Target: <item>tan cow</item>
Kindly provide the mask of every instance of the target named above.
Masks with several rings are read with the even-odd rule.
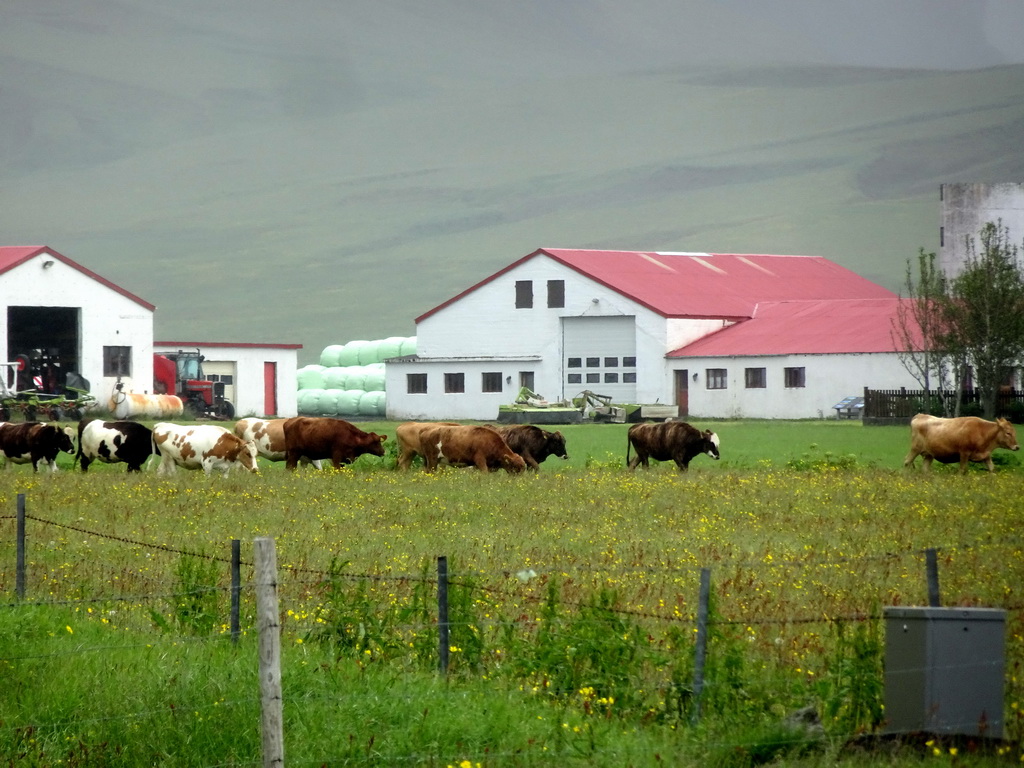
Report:
[[[282,461],[286,459],[287,451],[285,440],[284,425],[285,419],[272,419],[268,420],[253,418],[245,418],[236,422],[234,432],[240,439],[253,442],[259,455],[271,461]],[[312,463],[317,470],[322,468],[321,460],[311,460],[304,457],[300,460],[304,464]]]
[[[994,422],[975,417],[942,418],[919,413],[911,420],[911,448],[904,462],[904,467],[912,466],[917,456],[923,456],[923,469],[929,469],[933,459],[943,463],[960,462],[960,473],[965,473],[969,462],[985,462],[989,472],[995,471],[991,456],[996,447],[1015,451],[1020,450],[1014,426],[1007,419],[997,418]]]
[[[457,426],[457,422],[406,422],[397,426],[395,432],[399,450],[397,465],[399,469],[406,470],[410,468],[412,462],[417,455],[426,456],[420,440],[423,430],[438,426]]]
[[[511,450],[495,429],[485,426],[459,425],[435,425],[422,430],[420,438],[427,471],[434,471],[442,461],[455,465],[474,465],[484,473],[493,469],[504,469],[511,474],[525,471],[526,464],[523,458]]]

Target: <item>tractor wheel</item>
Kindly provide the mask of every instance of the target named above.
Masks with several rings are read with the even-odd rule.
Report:
[[[214,408],[217,415],[226,420],[230,420],[234,418],[235,414],[235,409],[232,403],[226,400],[223,400],[218,403],[215,403]]]

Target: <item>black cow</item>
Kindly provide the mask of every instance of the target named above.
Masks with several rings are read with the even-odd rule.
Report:
[[[133,421],[120,421],[106,422],[95,419],[85,419],[78,424],[78,451],[75,458],[80,464],[83,472],[87,471],[90,464],[95,460],[107,463],[126,463],[128,472],[141,471],[142,466],[153,453],[152,431],[144,425]]]
[[[560,431],[552,432],[545,430],[533,425],[509,425],[497,427],[497,430],[505,440],[511,450],[520,455],[524,460],[528,468],[538,472],[540,464],[549,456],[555,456],[564,460],[568,460],[565,439]]]
[[[56,458],[61,451],[73,454],[75,450],[72,438],[73,432],[70,427],[65,429],[53,424],[45,424],[37,422],[25,422],[21,423],[0,423],[0,456],[4,457],[7,468],[12,463],[22,464],[32,462],[33,471],[38,471],[38,465],[40,461],[49,466],[52,472],[57,472]]]
[[[715,460],[719,459],[719,437],[709,429],[702,432],[688,423],[675,421],[633,424],[628,430],[627,461],[629,469],[635,469],[637,465],[642,463],[645,468],[649,467],[648,459],[652,458],[658,461],[673,460],[681,471],[687,471],[689,462],[699,454],[705,453]],[[637,455],[630,460],[630,447],[635,449]]]

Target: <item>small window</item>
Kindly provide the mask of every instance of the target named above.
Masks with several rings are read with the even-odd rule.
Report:
[[[636,356],[628,356],[622,358],[622,367],[636,367]]]
[[[706,369],[706,389],[727,389],[727,369]]]
[[[407,374],[407,393],[412,394],[427,394],[427,373],[415,373],[413,374]]]
[[[577,373],[572,374],[568,374],[567,379],[567,383],[572,384],[578,384],[582,383],[582,375]]]
[[[586,360],[586,364],[588,368],[595,368],[600,366],[600,357],[588,357]]]
[[[591,383],[600,383],[600,374],[596,373],[587,373],[586,376],[586,383],[590,384]]]
[[[567,367],[570,368],[582,368],[582,358],[577,357],[573,358],[568,358]]]
[[[484,372],[482,375],[482,392],[489,393],[503,392],[502,383],[502,374],[499,372]]]
[[[534,390],[535,377],[533,371],[519,371],[519,387],[525,387],[532,391]]]
[[[104,376],[112,377],[132,375],[132,348],[129,346],[103,346],[104,372]]]
[[[445,373],[444,375],[445,393],[465,393],[464,375],[463,373]]]
[[[550,308],[563,308],[565,305],[565,288],[563,280],[547,280],[547,306]]]
[[[766,368],[745,368],[745,388],[766,388]]]
[[[622,383],[632,384],[637,382],[637,376],[636,372],[626,372],[622,374]]]
[[[805,388],[805,367],[790,367],[784,369],[785,388]]]
[[[619,377],[619,373],[604,373],[604,383],[618,383]]]
[[[618,367],[618,357],[604,357],[604,367],[611,368]]]
[[[533,308],[533,300],[532,281],[526,280],[522,280],[515,283],[515,293],[516,291],[515,304],[516,308]]]

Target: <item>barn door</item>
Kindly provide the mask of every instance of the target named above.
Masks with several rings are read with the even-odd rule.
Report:
[[[264,362],[264,413],[267,415],[277,415],[278,411],[276,391],[277,387],[276,362]]]
[[[684,417],[688,416],[688,370],[684,369],[674,371],[676,397],[676,403],[679,408],[679,416]]]

